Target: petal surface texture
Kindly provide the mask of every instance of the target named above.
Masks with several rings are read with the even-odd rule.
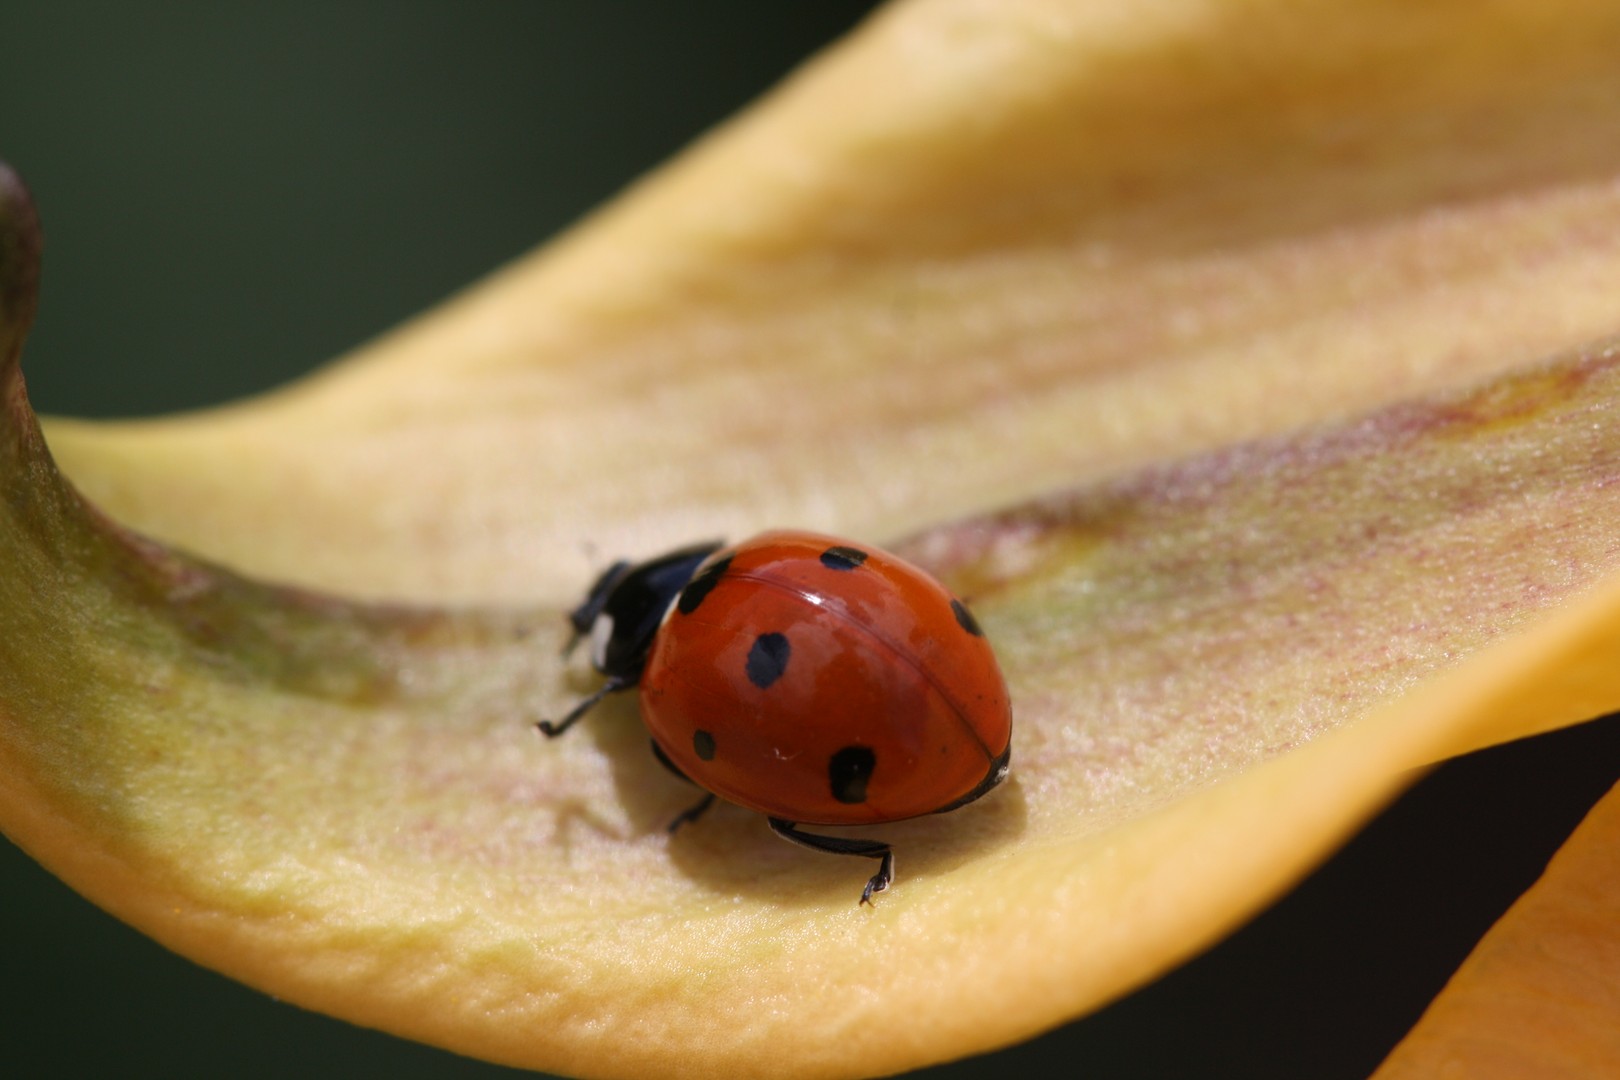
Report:
[[[588,1076],[868,1076],[950,1059],[1027,1037],[1109,1000],[1199,950],[1296,880],[1419,769],[1465,750],[1596,716],[1620,704],[1620,362],[1605,338],[1619,328],[1620,11],[1603,4],[910,2],[890,7],[771,96],[561,240],[363,351],[280,393],[207,413],[114,425],[34,421],[17,363],[37,291],[38,235],[26,195],[7,175],[0,191],[0,826],[72,886],[181,953],[301,1005],[492,1060]],[[896,844],[900,881],[871,910],[855,906],[863,869],[781,844],[755,816],[725,806],[671,839],[663,827],[692,797],[648,756],[632,699],[614,698],[567,738],[544,743],[531,728],[596,685],[560,660],[564,616],[605,560],[786,524],[888,541],[967,598],[1004,665],[1015,714],[1012,778],[954,814],[858,831]]]
[[[763,101],[555,243],[318,376],[241,406],[155,423],[51,427],[53,450],[82,490],[121,521],[259,576],[356,595],[503,602],[520,595],[571,603],[599,553],[658,551],[697,537],[803,524],[847,535],[889,538],[1129,468],[1366,409],[1552,355],[1620,329],[1612,282],[1620,275],[1619,9],[1604,3],[1366,3],[915,0],[886,9]]]

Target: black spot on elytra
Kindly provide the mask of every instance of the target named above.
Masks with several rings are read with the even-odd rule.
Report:
[[[829,761],[829,785],[831,794],[839,803],[858,804],[866,801],[868,784],[875,767],[875,753],[869,748],[861,746],[848,746],[837,751]]]
[[[759,635],[750,649],[746,662],[746,674],[753,684],[762,689],[768,688],[782,676],[791,656],[791,646],[784,634],[772,632]]]
[[[975,636],[983,637],[983,632],[973,615],[961,601],[953,598],[951,602],[951,608],[958,624],[969,633]]]
[[[729,568],[732,558],[728,556],[702,570],[682,589],[677,604],[677,610],[684,615],[688,615],[695,611],[718,583]]]
[[[852,570],[862,565],[869,556],[864,551],[846,546],[834,546],[823,552],[820,556],[820,561],[826,568],[843,571]]]
[[[708,761],[715,757],[715,741],[711,733],[700,729],[693,734],[693,745],[694,751],[701,760]]]

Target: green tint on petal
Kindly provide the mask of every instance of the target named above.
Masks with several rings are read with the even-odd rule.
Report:
[[[81,501],[55,471],[25,403],[15,354],[32,307],[35,240],[27,204],[9,187],[0,242],[6,421],[0,444],[0,823],[19,844],[99,904],[186,955],[295,1003],[493,1060],[591,1076],[865,1076],[957,1057],[1024,1037],[1109,1000],[1208,943],[1289,884],[1421,765],[1495,737],[1579,719],[1620,699],[1615,665],[1620,367],[1602,352],[1515,374],[1472,392],[1394,408],[1338,427],[1227,449],[914,536],[901,547],[970,597],[1005,666],[1017,718],[1012,781],[957,813],[862,830],[897,845],[900,879],[872,910],[854,904],[866,869],[781,844],[755,815],[726,806],[672,838],[663,827],[691,796],[651,758],[631,700],[614,699],[568,737],[548,743],[531,729],[596,684],[560,660],[561,609],[499,614],[372,607],[254,584],[124,532]]]

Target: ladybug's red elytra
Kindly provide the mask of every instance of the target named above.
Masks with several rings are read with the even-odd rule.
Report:
[[[589,636],[592,664],[607,680],[560,721],[537,725],[548,737],[562,733],[606,695],[639,687],[641,714],[661,762],[708,793],[670,825],[671,830],[700,816],[717,796],[765,814],[776,834],[813,850],[882,860],[860,896],[864,904],[893,881],[893,850],[882,841],[809,834],[798,826],[877,824],[956,809],[985,794],[1007,776],[1010,758],[1011,714],[1007,690],[994,654],[969,609],[926,572],[876,547],[802,531],[774,531],[728,547],[713,543],[684,548],[638,565],[622,560],[605,571],[570,618],[576,641]]]

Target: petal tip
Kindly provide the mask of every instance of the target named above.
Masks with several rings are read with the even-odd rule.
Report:
[[[23,341],[32,323],[37,304],[42,236],[33,200],[18,173],[0,161],[0,378],[13,379]]]

